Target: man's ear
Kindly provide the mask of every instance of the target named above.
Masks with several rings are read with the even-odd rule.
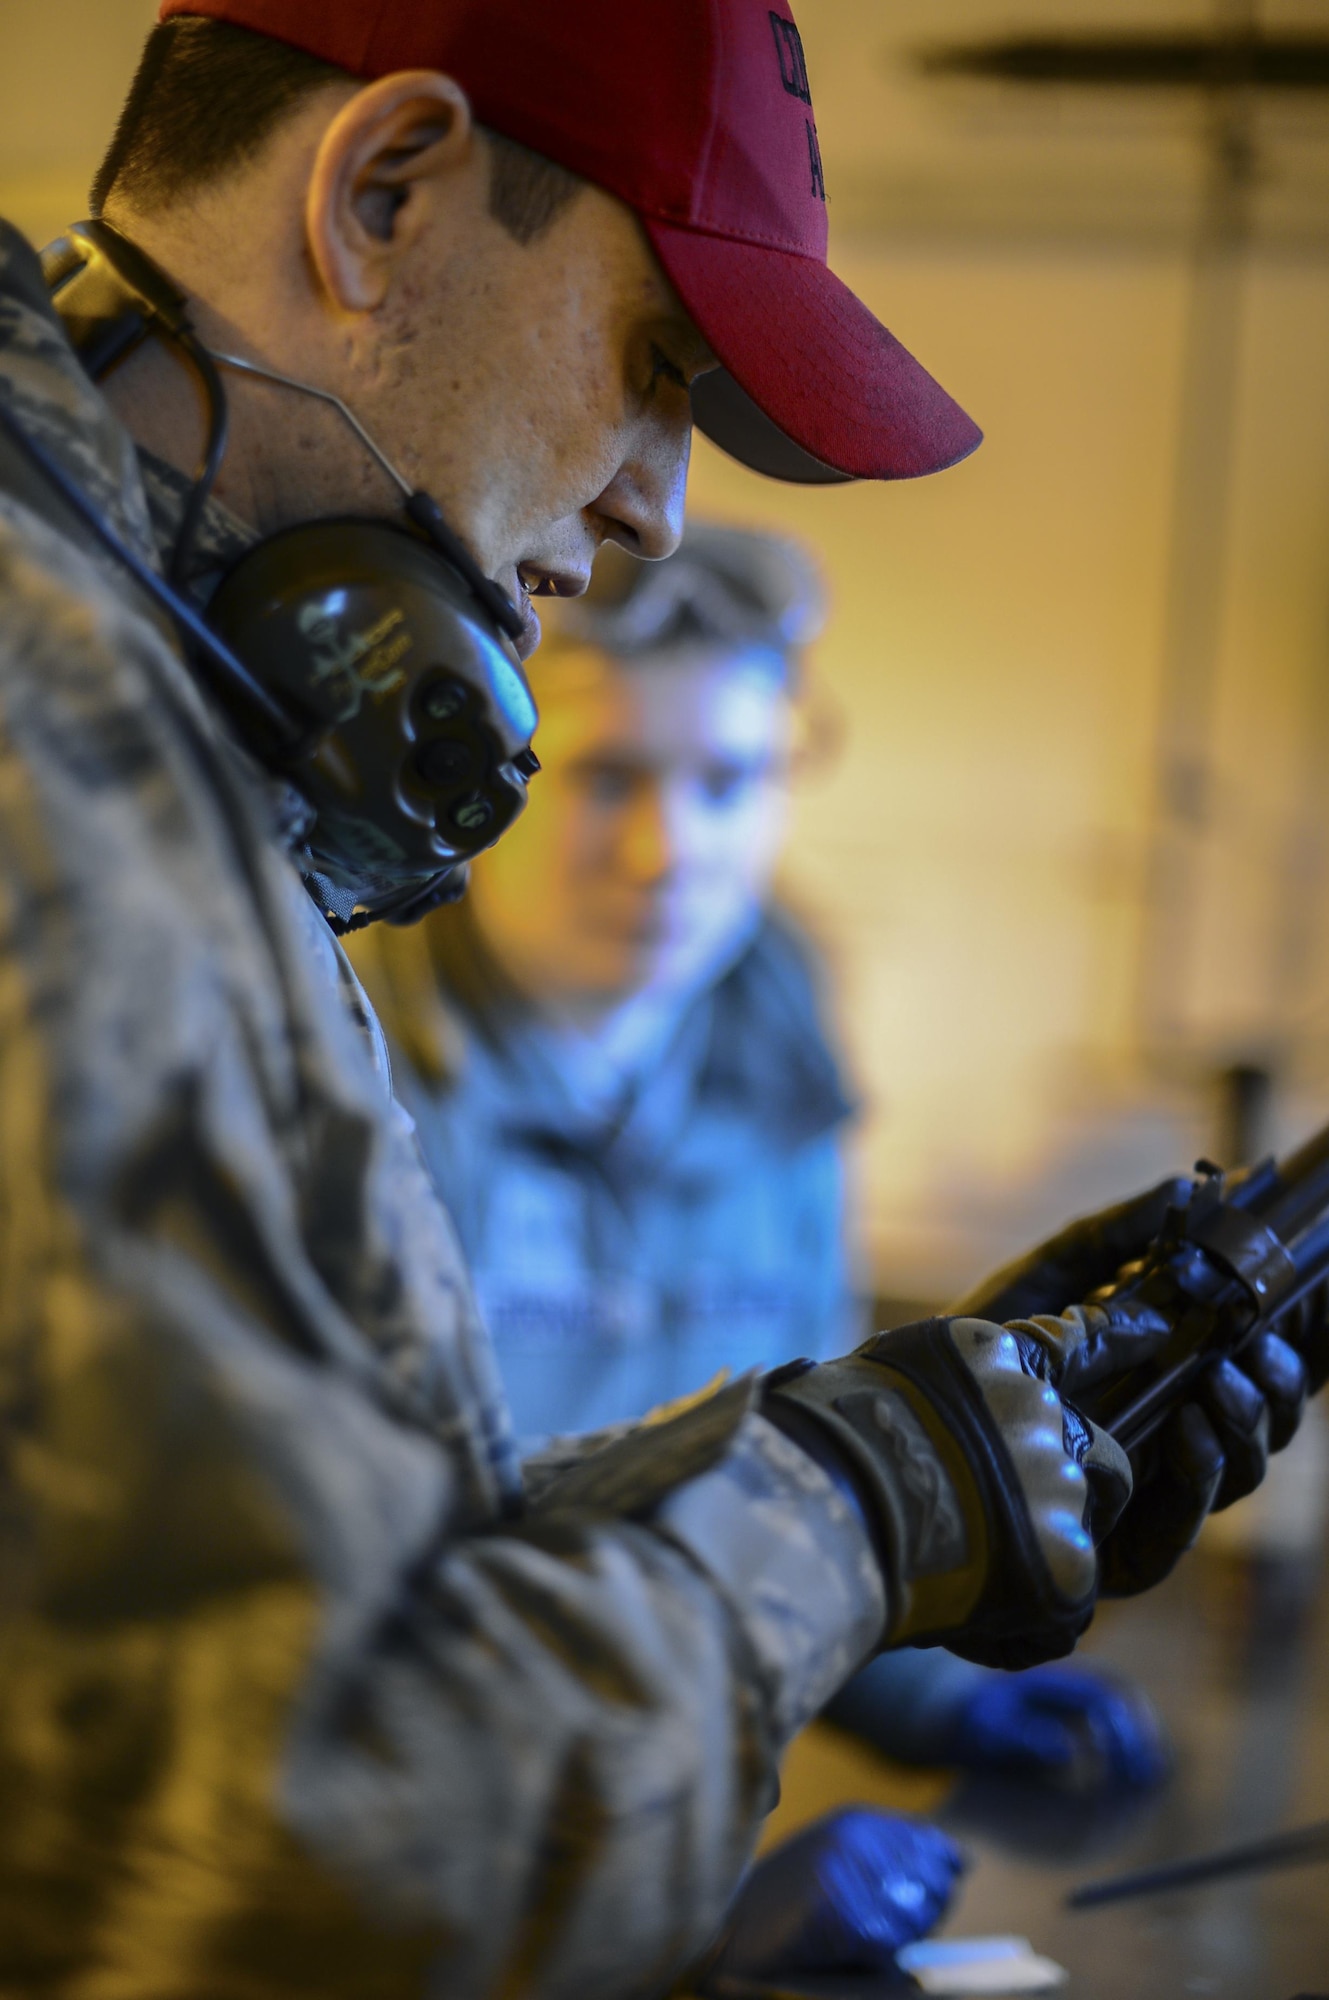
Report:
[[[306,230],[313,263],[327,294],[346,312],[372,312],[383,302],[403,253],[410,248],[425,223],[429,182],[474,160],[477,137],[468,98],[452,79],[429,70],[393,73],[359,91],[344,106],[325,133],[314,162],[306,201]]]

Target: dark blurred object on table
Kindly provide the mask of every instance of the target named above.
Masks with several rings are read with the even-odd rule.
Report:
[[[776,1988],[807,1975],[880,1979],[895,1977],[895,1952],[927,1934],[945,1914],[967,1862],[950,1837],[925,1823],[863,1807],[846,1809],[804,1828],[759,1861],[736,1898],[723,1936],[698,1990],[717,1996],[755,1985]]]

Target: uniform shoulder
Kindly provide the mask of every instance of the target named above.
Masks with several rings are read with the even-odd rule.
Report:
[[[824,1006],[826,982],[826,955],[802,919],[783,903],[771,902],[763,914],[762,923],[752,943],[751,952],[786,989],[791,1001],[802,1001],[820,1010]]]
[[[0,220],[0,394],[10,411],[77,483],[114,528],[149,561],[156,557],[137,455],[131,439],[80,364],[47,292],[40,258],[14,227]],[[68,513],[20,459],[16,448],[0,435],[0,489],[19,496],[32,510],[68,529]]]
[[[806,930],[788,910],[775,904],[766,911],[750,946],[715,990],[711,1053],[707,1068],[708,1088],[749,1101],[785,1143],[802,1143],[839,1124],[852,1115],[856,1104],[831,1024],[823,957]]]
[[[17,228],[0,217],[0,293],[46,318],[54,328],[58,326],[58,318],[51,304],[44,281],[40,256]]]

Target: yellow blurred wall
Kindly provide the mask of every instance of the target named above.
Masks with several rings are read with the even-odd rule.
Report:
[[[872,1108],[863,1139],[864,1202],[878,1284],[902,1294],[936,1295],[1075,1205],[1131,1186],[1210,1142],[1203,1071],[1228,1056],[1270,1052],[1290,1066],[1289,1119],[1309,1118],[1323,1096],[1324,834],[1326,552],[1329,529],[1329,263],[1306,223],[1251,255],[1244,300],[1235,496],[1223,599],[1214,810],[1193,844],[1194,945],[1177,975],[1186,1033],[1163,1065],[1140,1047],[1135,1006],[1149,837],[1188,261],[1182,214],[1197,135],[1181,110],[1081,127],[920,97],[878,54],[883,35],[1014,20],[983,0],[888,7],[875,0],[804,0],[803,17],[828,166],[837,267],[984,424],[988,442],[970,464],[923,484],[801,492],[762,483],[699,445],[693,507],[806,534],[834,583],[836,621],[816,660],[816,680],[845,732],[839,761],[803,785],[788,884],[824,936],[841,977],[844,1030]],[[0,208],[40,240],[77,212],[152,11],[149,0],[0,0]],[[1069,0],[1033,0],[1018,18],[1080,20]],[[1207,12],[1137,5],[1140,21]]]
[[[1184,1063],[1160,1072],[1139,1060],[1134,1018],[1159,684],[1187,265],[1179,255],[893,245],[840,257],[840,270],[984,423],[986,444],[970,463],[924,484],[791,494],[753,481],[705,446],[698,453],[692,504],[736,518],[795,527],[816,547],[833,581],[837,615],[815,667],[841,712],[847,741],[835,769],[805,785],[788,880],[798,900],[816,913],[844,975],[844,1024],[875,1112],[866,1132],[866,1200],[880,1282],[923,1296],[944,1288],[1062,1213],[1166,1170],[1211,1141],[1208,1100]],[[1267,260],[1252,268],[1237,489],[1224,617],[1217,822],[1199,857],[1195,897],[1202,935],[1186,982],[1196,1076],[1211,1060],[1281,1049],[1287,1001],[1304,1010],[1318,967],[1301,967],[1292,996],[1274,978],[1289,852],[1299,853],[1304,891],[1325,919],[1319,768],[1329,531],[1329,273],[1312,263]],[[1313,1072],[1290,1115],[1311,1116],[1318,1082]]]
[[[142,42],[156,14],[155,0],[0,0],[0,211],[38,242],[48,240],[63,224],[85,213],[89,183],[111,133]]]

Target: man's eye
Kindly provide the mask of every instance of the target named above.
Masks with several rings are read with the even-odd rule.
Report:
[[[587,796],[598,805],[621,805],[633,795],[637,781],[636,774],[617,766],[592,766],[582,770],[579,775],[582,788]]]
[[[688,380],[682,369],[668,357],[658,345],[652,343],[651,349],[652,369],[651,382],[652,388],[659,380],[663,379],[686,391],[689,387]]]

